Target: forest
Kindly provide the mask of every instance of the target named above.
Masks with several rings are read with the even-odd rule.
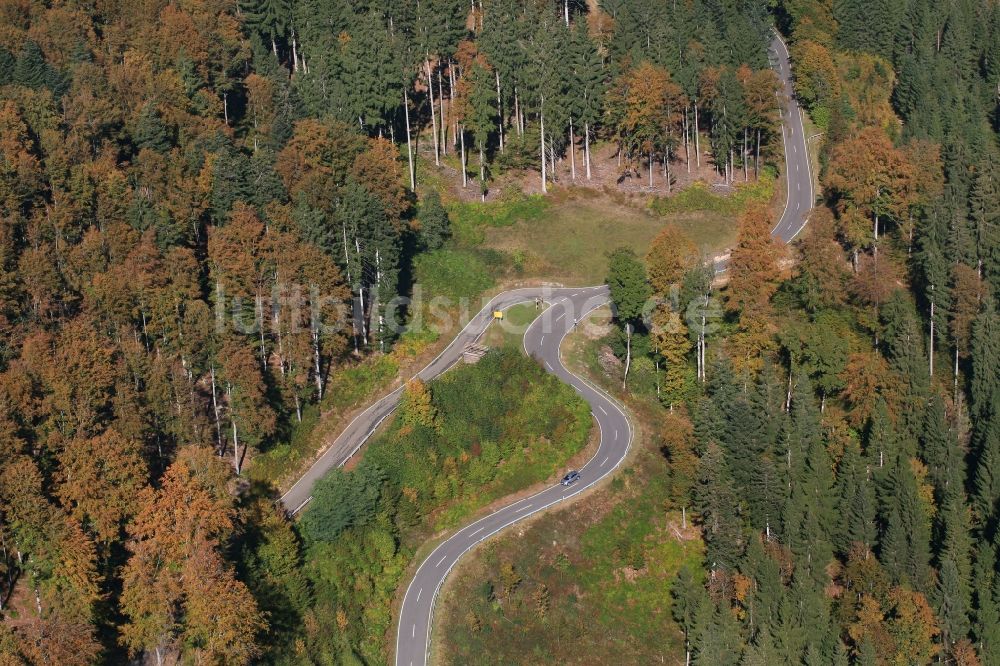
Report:
[[[675,613],[697,663],[1000,663],[1000,575],[997,571],[997,501],[1000,496],[1000,341],[994,296],[1000,281],[997,91],[1000,80],[1000,9],[995,2],[904,0],[694,0],[341,2],[336,0],[152,0],[145,2],[0,1],[0,663],[386,663],[388,612],[408,529],[473,483],[503,480],[505,458],[517,459],[503,432],[483,427],[484,446],[468,461],[433,416],[461,402],[451,393],[411,387],[407,443],[453,465],[432,482],[384,456],[323,483],[315,510],[294,523],[274,504],[276,480],[250,474],[256,461],[337,399],[331,392],[406,341],[388,309],[414,288],[414,266],[451,241],[450,205],[498,196],[493,185],[501,175],[525,173],[524,185],[543,192],[591,180],[592,148],[609,145],[621,176],[671,190],[678,174],[709,163],[725,184],[753,179],[781,158],[780,132],[766,50],[773,24],[789,37],[797,95],[821,133],[825,205],[814,212],[790,280],[768,235],[768,213],[755,208],[742,220],[720,327],[706,332],[681,313],[716,296],[694,250],[667,230],[648,260],[618,252],[610,260],[642,294],[671,295],[646,326],[640,310],[620,310],[638,385],[653,365],[661,401],[694,421],[694,436],[671,453],[676,503],[696,509],[709,551],[704,570],[684,572],[676,587]],[[499,355],[535,386],[546,386],[542,372]],[[570,421],[571,399],[564,395],[547,427]]]
[[[1000,7],[997,3],[787,0],[774,12],[777,25],[789,36],[797,96],[824,137],[819,157],[823,195],[793,253],[794,268],[769,233],[774,221],[764,208],[744,213],[722,292],[713,288],[691,243],[668,227],[642,257],[624,249],[612,256],[609,279],[620,325],[607,340],[619,356],[633,355],[632,391],[652,395],[687,426],[661,434],[669,469],[668,510],[693,510],[706,550],[701,566],[684,566],[672,586],[673,612],[686,648],[677,663],[713,664],[1000,664],[1000,572],[998,568],[998,457],[1000,453],[1000,364],[996,294],[1000,287],[998,153],[1000,58]]]

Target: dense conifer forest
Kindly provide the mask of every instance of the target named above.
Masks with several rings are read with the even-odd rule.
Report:
[[[500,174],[516,174],[540,192],[590,180],[596,145],[608,146],[622,176],[672,188],[678,172],[710,164],[723,184],[749,182],[781,161],[781,134],[767,52],[774,25],[789,38],[797,93],[820,137],[824,198],[796,246],[793,276],[770,239],[768,211],[754,207],[742,217],[719,326],[706,333],[684,315],[690,303],[718,296],[691,243],[667,229],[645,258],[618,251],[608,261],[635,308],[619,309],[621,346],[664,376],[656,394],[694,428],[670,447],[672,505],[693,507],[708,550],[704,568],[682,570],[670,601],[694,663],[1000,663],[1000,326],[994,298],[1000,288],[1000,6],[993,0],[738,0],[445,0],[349,3],[336,0],[0,0],[0,664],[200,663],[377,664],[390,660],[391,600],[435,509],[463,501],[466,487],[505,482],[516,459],[543,468],[583,442],[581,409],[567,389],[526,360],[499,353],[487,360],[526,381],[494,386],[471,372],[432,388],[413,383],[388,436],[356,470],[330,476],[300,522],[276,506],[277,480],[251,473],[258,458],[280,445],[403,343],[392,299],[410,294],[420,258],[453,242],[446,199],[488,199]],[[487,423],[464,411],[463,395],[506,408]],[[561,446],[534,448],[551,459],[517,458],[515,442],[544,441],[555,432]],[[463,448],[462,429],[474,429],[489,446]],[[649,295],[666,301],[646,320],[640,303]],[[391,458],[405,443],[424,457]]]

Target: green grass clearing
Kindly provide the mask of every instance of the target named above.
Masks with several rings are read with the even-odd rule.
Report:
[[[578,284],[596,284],[604,281],[607,269],[607,253],[622,245],[633,248],[640,256],[645,255],[650,242],[666,224],[676,224],[705,252],[710,253],[728,246],[735,239],[735,217],[727,213],[715,211],[698,211],[674,213],[664,216],[657,215],[646,209],[619,202],[600,192],[576,190],[568,195],[552,196],[543,214],[519,220],[507,226],[472,225],[472,229],[481,232],[483,246],[508,252],[525,277],[537,277]],[[479,241],[470,231],[471,241]]]

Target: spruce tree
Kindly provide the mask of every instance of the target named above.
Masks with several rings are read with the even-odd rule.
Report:
[[[1000,317],[996,312],[994,298],[986,297],[983,309],[974,322],[972,329],[972,374],[970,383],[971,405],[973,414],[979,424],[983,423],[986,414],[1000,385],[1000,375],[997,371],[1000,366]]]
[[[48,67],[41,50],[36,42],[28,40],[24,44],[14,67],[13,78],[15,83],[31,88],[40,88],[46,84],[48,75]]]
[[[877,534],[876,518],[877,508],[874,485],[867,469],[869,462],[862,455],[856,443],[851,442],[846,448],[839,464],[837,472],[837,514],[838,526],[835,544],[840,555],[846,558],[853,544],[860,543],[870,550],[874,547]]]
[[[892,463],[889,487],[892,491],[883,497],[880,516],[884,531],[880,540],[879,559],[894,582],[922,592],[928,591],[930,580],[930,524],[909,460],[900,455]]]
[[[973,632],[982,663],[987,664],[1000,663],[1000,577],[996,572],[996,550],[994,545],[984,541],[978,545],[975,564],[975,603]]]
[[[742,524],[737,511],[737,490],[722,448],[714,444],[709,444],[699,463],[699,471],[694,493],[696,509],[700,513],[706,545],[706,559],[711,568],[735,569],[744,547]]]
[[[16,60],[12,53],[4,47],[0,47],[0,86],[7,85],[15,81],[15,76]]]
[[[429,250],[439,249],[451,235],[450,220],[447,211],[442,204],[440,196],[436,190],[431,190],[422,197],[418,215],[420,226],[419,234],[422,245]]]
[[[172,144],[168,129],[152,103],[148,103],[141,108],[134,135],[134,143],[139,150],[144,148],[160,152],[165,152],[169,150]]]

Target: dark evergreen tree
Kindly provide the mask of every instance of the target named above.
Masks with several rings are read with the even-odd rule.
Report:
[[[929,592],[930,580],[930,521],[908,459],[900,455],[892,463],[887,492],[883,494],[879,513],[883,529],[879,546],[879,559],[894,583],[908,586],[918,591]]]
[[[874,483],[868,471],[870,463],[861,453],[857,445],[852,442],[845,450],[837,469],[837,505],[838,529],[835,534],[837,539],[835,543],[839,554],[846,558],[853,544],[860,543],[868,550],[873,550],[877,536],[877,527],[876,522],[877,506]]]
[[[3,47],[0,47],[0,86],[6,85],[15,82],[16,59],[10,51]]]
[[[166,152],[171,148],[172,142],[169,130],[152,103],[148,103],[142,107],[137,121],[133,139],[138,150],[144,148],[161,152]]]
[[[743,530],[737,510],[738,498],[732,476],[722,448],[710,443],[700,461],[698,477],[694,492],[696,508],[701,516],[706,547],[706,557],[710,568],[734,569],[744,548]]]
[[[41,50],[36,42],[28,40],[24,44],[14,67],[13,78],[15,83],[31,88],[42,88],[48,81],[48,67]]]
[[[420,240],[424,247],[429,250],[439,249],[451,237],[450,221],[447,210],[443,206],[439,195],[436,190],[431,190],[422,197],[418,215],[420,226]]]

